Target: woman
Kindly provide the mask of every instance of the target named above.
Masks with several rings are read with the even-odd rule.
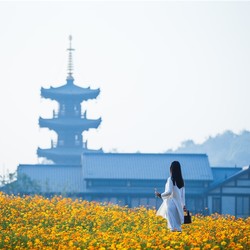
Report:
[[[170,175],[165,186],[165,192],[161,194],[155,191],[155,195],[163,199],[163,203],[157,212],[157,214],[167,219],[168,223],[168,227],[171,231],[175,232],[176,231],[181,232],[181,226],[184,222],[184,211],[186,211],[185,202],[185,194],[184,181],[182,177],[180,162],[176,161],[172,161],[170,168]]]

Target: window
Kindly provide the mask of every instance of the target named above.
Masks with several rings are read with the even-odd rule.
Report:
[[[132,198],[131,201],[131,207],[133,208],[134,207],[138,207],[139,205],[139,198]]]
[[[236,206],[237,211],[236,214],[238,217],[246,217],[250,215],[250,197],[244,196],[246,197],[242,196],[238,196],[240,197],[237,197],[236,202],[237,203]]]
[[[154,207],[155,209],[156,205],[156,198],[149,198],[148,201],[148,206],[152,208]]]
[[[212,200],[212,213],[221,213],[221,198],[219,197],[213,197]]]
[[[116,197],[110,197],[109,202],[114,204],[118,204],[116,203],[118,202]]]
[[[140,206],[147,206],[147,198],[140,198],[140,202],[139,200]]]
[[[204,213],[204,205],[203,198],[201,198],[197,196],[187,197],[186,195],[186,201],[185,199],[186,205],[186,206],[190,212],[195,213],[193,214],[200,213]]]
[[[157,200],[156,198],[142,197],[132,197],[131,200],[131,206],[132,208],[135,207],[143,206],[152,208],[155,207],[153,208],[159,207],[161,203],[157,206]]]
[[[61,115],[65,115],[65,112],[66,108],[65,104],[62,104],[61,106],[61,110],[60,111]]]

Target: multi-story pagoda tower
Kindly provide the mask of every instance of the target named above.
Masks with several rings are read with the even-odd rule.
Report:
[[[37,153],[38,157],[44,157],[52,161],[56,164],[80,164],[82,152],[102,152],[102,149],[94,150],[88,149],[87,144],[84,140],[82,133],[92,128],[98,128],[101,122],[101,118],[95,120],[86,118],[86,111],[82,114],[81,107],[81,102],[96,98],[100,94],[100,89],[93,89],[80,87],[74,84],[73,72],[72,53],[74,50],[71,45],[72,38],[70,35],[69,40],[69,48],[67,49],[69,53],[68,66],[68,74],[65,85],[56,88],[52,87],[46,89],[41,87],[41,96],[58,102],[58,111],[53,111],[53,117],[50,119],[39,118],[39,126],[42,128],[48,128],[55,131],[58,135],[57,142],[51,142],[51,148],[45,149],[38,148]]]

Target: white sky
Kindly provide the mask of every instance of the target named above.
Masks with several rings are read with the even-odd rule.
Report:
[[[249,94],[250,86],[250,2],[156,2],[130,1],[107,2],[103,1],[63,2],[7,2],[0,2],[0,70],[1,74],[0,95],[0,113],[1,117],[0,142],[0,173],[8,171],[13,172],[19,163],[37,163],[36,150],[38,146],[45,148],[50,147],[50,138],[56,138],[54,133],[44,129],[39,129],[38,122],[39,116],[51,117],[55,103],[40,98],[40,88],[65,84],[67,73],[67,51],[69,34],[73,35],[73,46],[76,50],[73,57],[75,83],[82,87],[101,88],[101,93],[98,99],[82,106],[88,109],[88,118],[97,118],[101,116],[103,121],[99,129],[86,133],[89,147],[95,149],[102,148],[107,152],[116,149],[120,152],[143,152],[162,153],[168,149],[178,147],[183,140],[192,139],[198,143],[202,142],[209,136],[213,136],[226,130],[231,130],[238,133],[244,129],[250,130]]]

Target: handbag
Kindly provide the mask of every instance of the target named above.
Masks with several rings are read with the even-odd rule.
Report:
[[[188,224],[192,223],[191,216],[189,210],[187,210],[184,215],[184,224]]]

